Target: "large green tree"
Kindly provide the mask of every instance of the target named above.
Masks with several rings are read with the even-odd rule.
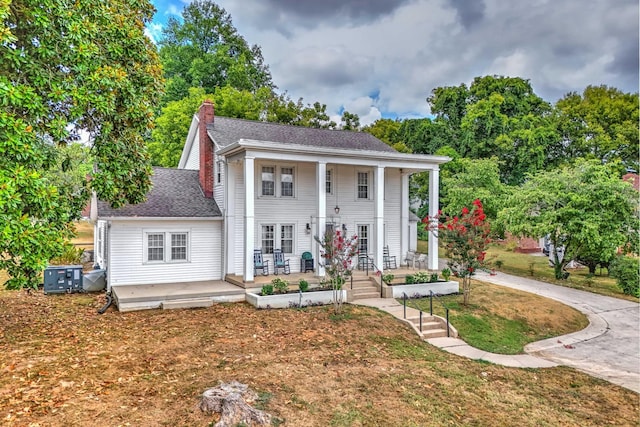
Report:
[[[573,92],[568,94],[556,103],[556,111],[558,126],[561,138],[553,149],[554,163],[561,164],[579,158],[590,158],[597,159],[604,163],[619,160],[627,167],[637,171],[639,167],[638,147],[640,142],[639,113],[639,101],[638,94],[623,93],[617,89],[608,87],[604,86],[588,86],[581,95]]]
[[[508,207],[499,213],[499,218],[505,225],[507,230],[516,235],[538,238],[547,235],[555,248],[564,248],[564,258],[559,260],[557,251],[553,251],[555,258],[555,274],[558,279],[563,277],[563,269],[567,263],[581,255],[595,257],[600,261],[607,261],[613,258],[617,249],[630,241],[638,239],[637,194],[627,182],[621,180],[618,167],[614,165],[604,165],[597,161],[579,160],[575,165],[542,172],[530,177],[517,191],[513,191],[507,202]]]
[[[558,139],[551,113],[551,106],[535,94],[529,81],[518,77],[485,76],[475,78],[469,88],[465,85],[435,88],[428,100],[435,119],[419,119],[404,122],[400,130],[404,141],[414,152],[430,154],[445,146],[449,146],[462,156],[472,158],[486,158],[494,156],[500,160],[500,175],[503,182],[509,184],[520,184],[528,173],[533,173],[545,166],[547,159],[546,151]]]
[[[204,99],[213,100],[216,116],[231,117],[252,120],[261,120],[298,126],[321,128],[335,128],[336,124],[331,121],[326,111],[326,105],[317,102],[313,105],[304,106],[301,99],[295,102],[285,95],[277,95],[271,88],[263,87],[254,92],[238,89],[229,85],[216,88],[213,93],[207,94],[203,88],[189,88],[189,96],[177,101],[172,101],[162,108],[161,113],[156,122],[156,126],[152,133],[152,138],[148,145],[153,165],[168,167],[176,167],[179,161],[193,116]]]
[[[260,47],[256,45],[250,46],[233,25],[231,17],[223,8],[208,0],[196,0],[184,7],[181,19],[171,17],[163,31],[163,36],[159,43],[160,48],[159,52],[167,82],[163,105],[170,101],[176,101],[186,97],[190,87],[202,88],[208,93],[213,93],[216,88],[229,85],[237,89],[254,92],[263,87],[274,88],[268,66],[264,62]]]
[[[442,212],[450,217],[461,211],[463,207],[471,205],[474,200],[478,199],[483,203],[485,216],[493,222],[496,220],[498,212],[502,209],[506,197],[508,193],[508,187],[500,181],[499,170],[499,164],[496,157],[484,159],[475,159],[461,158],[457,160],[459,170],[454,174],[443,176],[442,181]]]
[[[78,139],[80,130],[88,134],[95,168],[90,184],[101,199],[109,201],[115,206],[142,201],[149,187],[150,168],[142,135],[149,131],[153,114],[152,110],[161,91],[161,71],[155,47],[144,35],[144,26],[153,16],[153,8],[148,1],[113,0],[98,2],[78,0],[71,4],[63,0],[0,0],[0,171],[0,268],[7,270],[10,276],[7,287],[37,286],[39,273],[51,258],[59,254],[64,240],[71,234],[70,222],[79,215],[77,200],[72,201],[56,187],[54,178],[46,171],[71,164],[60,160],[58,147],[67,145]]]

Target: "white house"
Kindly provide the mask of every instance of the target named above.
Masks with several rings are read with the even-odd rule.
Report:
[[[388,246],[390,253],[400,259],[415,243],[415,221],[409,210],[409,176],[415,172],[430,171],[429,214],[435,217],[438,206],[439,165],[449,160],[448,157],[399,153],[368,133],[308,128],[214,116],[214,106],[206,100],[193,119],[180,161],[177,169],[154,168],[153,186],[145,203],[114,210],[107,203],[98,202],[95,242],[97,264],[107,269],[107,286],[113,290],[142,285],[164,285],[166,290],[184,283],[222,280],[233,277],[249,284],[254,282],[254,249],[261,249],[268,260],[274,249],[281,249],[290,260],[291,272],[299,271],[301,253],[310,252],[319,260],[319,246],[314,240],[314,235],[322,235],[326,230],[340,228],[358,236],[360,251],[370,255],[379,270],[383,267],[383,247]],[[437,238],[429,241],[428,268],[437,270]],[[324,276],[322,266],[316,265],[315,275]]]

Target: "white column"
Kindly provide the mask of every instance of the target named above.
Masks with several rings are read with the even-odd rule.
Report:
[[[226,188],[225,195],[225,246],[223,251],[225,259],[225,269],[224,274],[236,274],[235,263],[235,245],[236,247],[235,225],[236,205],[235,207],[236,187],[236,176],[237,166],[229,162],[225,162],[225,172],[224,176]]]
[[[429,207],[428,209],[430,218],[434,218],[438,215],[439,197],[439,169],[436,165],[435,168],[429,172]],[[429,233],[428,242],[428,253],[427,268],[431,270],[438,270],[438,238],[433,233]]]
[[[400,239],[401,251],[400,255],[403,260],[410,247],[409,218],[409,173],[405,172],[401,172],[401,201],[400,208],[401,212]]]
[[[317,210],[316,214],[317,218],[317,229],[314,231],[319,238],[322,239],[324,235],[326,226],[326,162],[318,162],[316,169],[316,192],[318,196],[317,205]],[[322,261],[320,249],[320,245],[314,239],[313,250],[314,257],[316,264],[316,274],[322,277],[326,276]]]
[[[245,212],[244,223],[244,232],[245,236],[244,247],[244,282],[252,282],[254,279],[253,256],[253,252],[255,248],[255,228],[254,219],[255,197],[255,182],[254,157],[246,157],[244,160]]]
[[[375,169],[375,189],[374,212],[374,240],[375,244],[374,261],[376,267],[383,271],[383,263],[384,230],[384,174],[385,170],[384,167],[377,166]]]

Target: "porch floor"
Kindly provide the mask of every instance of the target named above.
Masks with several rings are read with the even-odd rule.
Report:
[[[178,308],[209,307],[216,302],[238,302],[245,301],[245,293],[258,291],[263,285],[269,283],[276,278],[281,278],[289,282],[291,288],[296,289],[301,278],[307,280],[312,287],[320,284],[322,278],[317,276],[312,272],[292,273],[288,275],[281,274],[257,275],[252,282],[243,282],[242,276],[229,275],[223,280],[218,280],[176,283],[137,285],[111,285],[111,292],[119,311],[123,312],[137,310],[161,308],[165,309]],[[415,273],[419,270],[404,266],[399,266],[401,268],[385,270],[385,274],[394,274],[397,280],[406,275]],[[366,277],[376,277],[374,271],[353,270],[354,282]]]
[[[111,289],[114,299],[120,311],[128,311],[158,308],[173,308],[204,307],[209,306],[216,302],[237,302],[245,300],[245,289],[221,280],[204,281],[142,285],[113,285]]]

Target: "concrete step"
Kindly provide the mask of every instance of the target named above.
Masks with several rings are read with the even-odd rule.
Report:
[[[162,302],[162,309],[172,309],[195,308],[201,308],[212,307],[213,303],[212,299],[208,298],[202,298],[198,299],[194,298],[189,298],[187,299],[178,299],[166,301]]]
[[[380,298],[380,294],[377,290],[372,292],[368,292],[364,293],[353,294],[353,298],[354,300],[363,299],[376,298]]]
[[[355,288],[352,290],[353,296],[358,295],[375,293],[379,296],[380,293],[379,290],[372,286],[369,287]]]
[[[433,321],[426,321],[423,317],[422,329],[423,331],[428,330],[439,329],[443,329],[446,327],[440,323],[441,322]],[[407,320],[409,320],[413,323],[414,323],[419,329],[420,325],[419,319],[413,319],[407,318]]]
[[[447,337],[447,331],[444,329],[438,329],[424,330],[423,328],[422,335],[421,333],[423,339],[425,340],[433,338]]]
[[[351,287],[351,285],[354,289],[360,287],[376,286],[376,285],[373,281],[369,280],[357,280],[359,281],[354,280],[353,283],[349,282],[347,282],[346,286]]]

